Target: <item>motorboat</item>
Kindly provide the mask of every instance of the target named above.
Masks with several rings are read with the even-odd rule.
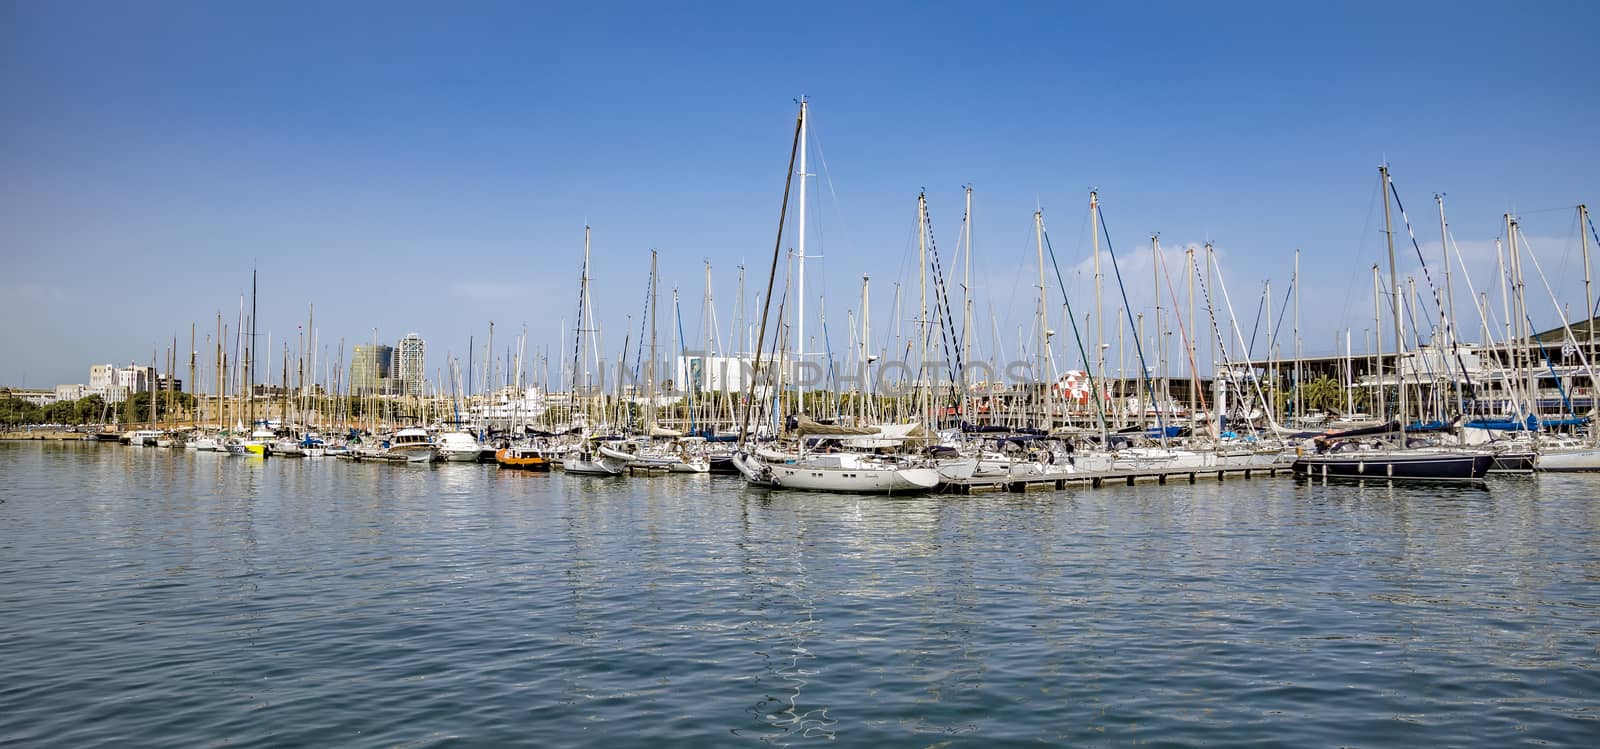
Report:
[[[436,441],[440,460],[447,462],[477,462],[481,454],[483,447],[477,438],[471,434],[459,431],[441,433]]]
[[[396,431],[387,442],[384,454],[392,460],[414,463],[427,463],[438,459],[438,448],[425,429],[418,427],[408,427]]]

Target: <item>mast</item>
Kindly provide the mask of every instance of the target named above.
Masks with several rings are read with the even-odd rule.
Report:
[[[928,397],[924,387],[925,379],[928,375],[927,364],[928,315],[927,298],[927,217],[925,193],[919,192],[918,205],[920,304],[918,315],[918,366],[916,371],[917,405],[918,419],[922,419],[928,408]]]
[[[1199,324],[1195,316],[1195,305],[1194,284],[1195,274],[1194,251],[1191,245],[1186,251],[1186,288],[1189,323],[1191,330],[1198,330]],[[1196,365],[1191,373],[1194,378],[1189,389],[1189,401],[1191,422],[1198,412],[1199,404],[1200,373]],[[1192,362],[1195,355],[1191,347],[1189,354]]]
[[[868,411],[867,401],[871,393],[870,347],[869,276],[864,274],[862,278],[860,327],[860,347],[861,389],[858,407],[858,426],[866,422]]]
[[[225,410],[226,382],[225,377],[226,365],[224,353],[222,322],[220,309],[217,314],[217,333],[215,359],[217,382],[216,400],[217,404],[216,415],[219,430],[226,427]]]
[[[1151,238],[1152,242],[1152,264],[1153,290],[1156,302],[1154,320],[1156,367],[1150,374],[1152,392],[1157,383],[1164,382],[1166,348],[1162,318],[1161,287],[1162,260],[1158,233],[1154,233]],[[1161,416],[1163,404],[1170,394],[1170,387],[1163,387],[1152,405],[1156,410],[1158,423],[1163,423],[1160,433],[1163,448],[1168,447],[1168,439]]]
[[[147,377],[148,383],[149,404],[148,413],[148,421],[147,428],[153,429],[156,427],[157,383],[157,378],[155,375],[157,360],[157,351],[153,348],[150,370],[151,376]]]
[[[1279,383],[1276,374],[1276,362],[1274,354],[1276,342],[1274,334],[1273,319],[1273,298],[1271,292],[1271,280],[1267,279],[1264,284],[1266,331],[1267,336],[1266,347],[1266,361],[1263,369],[1275,393]],[[1270,402],[1263,403],[1263,407],[1272,421],[1276,423],[1278,415],[1273,413],[1276,402],[1276,397]]]
[[[798,220],[797,225],[798,240],[797,245],[797,310],[796,358],[800,373],[805,371],[805,303],[806,299],[805,288],[807,169],[807,157],[808,103],[803,96],[800,105],[799,170]],[[796,383],[799,413],[805,413],[805,376],[796,376]]]
[[[1444,195],[1440,193],[1435,195],[1439,213],[1441,232],[1441,249],[1444,263],[1445,309],[1441,314],[1447,335],[1446,343],[1454,352],[1458,339],[1454,317],[1455,308],[1450,257],[1450,242],[1444,204]],[[1456,394],[1456,410],[1458,414],[1464,413],[1464,395],[1460,382],[1452,375],[1452,388]],[[1461,373],[1462,379],[1467,376],[1464,369]]]
[[[1096,356],[1099,371],[1094,374],[1103,384],[1105,375],[1104,353],[1105,347],[1103,323],[1102,290],[1102,275],[1099,238],[1100,236],[1097,191],[1091,190],[1090,197],[1090,210],[1095,308],[1094,306]],[[1120,396],[1121,384],[1119,377],[1118,390]]]
[[[198,396],[197,369],[196,324],[192,322],[191,327],[191,341],[190,372],[188,382],[192,398],[190,403],[191,427],[198,428],[199,421],[198,408],[199,400]]]
[[[780,217],[763,308],[752,370],[752,388],[744,409],[738,438],[740,448],[744,447],[751,409],[755,399],[755,392],[754,384],[760,372],[761,354],[766,332],[768,315],[771,304],[771,295],[782,245],[782,233],[792,181],[795,156],[799,146],[804,125],[804,108],[798,118],[788,166],[786,170],[786,178],[783,199],[780,209]]]
[[[650,342],[650,361],[646,367],[647,377],[647,387],[646,422],[649,428],[654,428],[656,416],[655,410],[656,366],[658,361],[657,338],[657,307],[658,295],[657,250],[651,249],[650,299],[649,312]]]
[[[963,277],[963,318],[961,348],[961,394],[960,411],[962,419],[971,419],[969,370],[971,358],[970,339],[970,331],[972,323],[972,297],[971,276],[972,254],[972,189],[969,184],[965,189],[965,213],[963,222],[965,251]]]
[[[257,317],[257,271],[252,269],[252,281],[250,327],[250,332],[247,361],[247,365],[249,381],[247,391],[247,409],[250,421],[249,429],[253,430],[255,422],[254,400],[255,369],[257,356],[255,352]]]
[[[1049,332],[1047,328],[1047,313],[1042,218],[1042,210],[1036,210],[1034,216],[1036,242],[1039,294],[1038,298],[1036,326],[1038,330],[1037,375],[1039,387],[1036,403],[1040,421],[1033,426],[1037,428],[1048,428],[1043,425],[1049,421],[1049,395],[1051,386],[1046,358],[1049,344]]]
[[[1388,253],[1390,280],[1390,290],[1393,301],[1394,321],[1393,330],[1395,338],[1397,388],[1399,392],[1397,406],[1399,421],[1400,444],[1403,448],[1406,443],[1405,431],[1407,415],[1407,401],[1402,362],[1405,351],[1403,336],[1402,322],[1400,318],[1401,302],[1400,284],[1397,274],[1391,218],[1389,173],[1386,165],[1380,165],[1379,170],[1382,181],[1381,185],[1384,199],[1385,232]]]
[[[1303,419],[1302,402],[1302,359],[1303,355],[1300,331],[1300,301],[1299,272],[1300,249],[1296,248],[1294,254],[1294,268],[1292,278],[1292,287],[1294,295],[1293,328],[1294,363],[1293,368],[1293,389],[1294,393],[1293,406],[1294,415],[1296,419]]]
[[[1373,370],[1375,378],[1376,399],[1378,403],[1380,420],[1388,420],[1387,403],[1384,393],[1382,351],[1383,353],[1382,336],[1381,309],[1381,282],[1378,264],[1374,263],[1372,267],[1374,319],[1374,351]]]
[[[1588,356],[1593,357],[1594,333],[1593,321],[1595,304],[1591,286],[1591,269],[1589,257],[1589,235],[1583,231],[1588,222],[1587,208],[1585,203],[1577,206],[1579,223],[1578,230],[1581,239],[1582,259],[1584,270],[1585,304],[1585,312],[1587,335]]]

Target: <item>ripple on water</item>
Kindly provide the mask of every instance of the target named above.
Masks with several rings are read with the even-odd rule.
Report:
[[[1600,478],[1562,475],[1493,483],[1488,492],[1299,484],[1275,480],[968,497],[871,498],[754,491],[719,477],[673,476],[634,481],[501,472],[488,465],[401,466],[255,459],[114,447],[0,444],[0,743],[23,745],[224,744],[242,746],[650,745],[825,744],[945,745],[1177,743],[1327,745],[1592,743],[1600,700],[1600,585]]]

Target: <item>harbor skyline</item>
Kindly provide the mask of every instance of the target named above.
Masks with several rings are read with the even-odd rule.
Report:
[[[375,19],[360,5],[256,17],[246,10],[161,5],[139,11],[51,9],[18,15],[3,33],[21,74],[0,85],[20,113],[7,127],[0,215],[7,227],[5,297],[48,312],[0,332],[0,384],[34,388],[79,381],[91,362],[145,362],[195,323],[232,319],[253,267],[261,271],[260,341],[291,338],[313,304],[323,347],[393,341],[414,330],[429,341],[424,371],[431,380],[493,321],[508,341],[527,323],[530,351],[569,349],[585,223],[594,227],[593,301],[609,359],[639,330],[651,247],[661,250],[663,336],[676,286],[687,337],[696,338],[707,260],[725,335],[734,313],[738,264],[759,273],[770,245],[793,97],[810,96],[815,116],[808,281],[811,336],[829,323],[836,348],[863,274],[874,278],[874,329],[893,326],[892,287],[915,269],[916,193],[926,188],[938,247],[948,263],[961,224],[963,184],[975,187],[975,283],[980,324],[1010,345],[1033,315],[1032,211],[1042,208],[1072,296],[1089,292],[1087,193],[1097,186],[1134,306],[1150,305],[1150,234],[1171,252],[1214,240],[1237,307],[1253,308],[1268,278],[1278,298],[1289,288],[1293,249],[1301,248],[1305,351],[1332,354],[1335,330],[1371,328],[1369,266],[1384,257],[1374,165],[1389,159],[1424,254],[1439,256],[1432,195],[1446,192],[1452,231],[1475,275],[1490,278],[1502,214],[1515,213],[1562,299],[1582,298],[1573,207],[1595,196],[1596,144],[1583,130],[1600,108],[1584,72],[1600,68],[1581,34],[1596,11],[1574,3],[1506,17],[1482,5],[1455,6],[1447,33],[1430,33],[1433,9],[1260,18],[1239,9],[1129,14],[1034,8],[968,25],[954,6],[881,7],[866,13],[819,10],[799,20],[766,13],[640,12],[600,30],[602,12],[491,7],[469,20],[412,5]],[[1560,325],[1550,304],[1529,303],[1538,330]],[[1417,267],[1397,225],[1402,270]]]

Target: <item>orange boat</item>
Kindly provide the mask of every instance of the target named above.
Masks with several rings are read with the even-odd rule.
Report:
[[[549,471],[551,467],[549,460],[536,450],[524,448],[503,448],[495,452],[495,458],[498,465],[503,468],[540,471]]]

